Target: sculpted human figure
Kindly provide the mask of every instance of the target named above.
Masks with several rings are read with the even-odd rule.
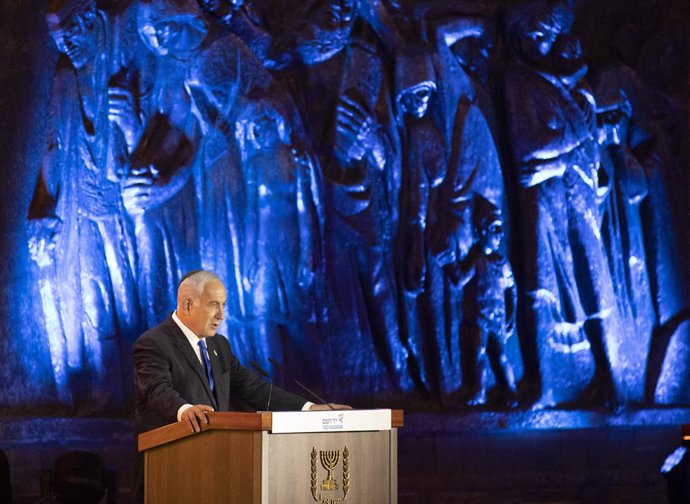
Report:
[[[329,320],[339,338],[351,339],[353,332],[359,339],[357,352],[346,365],[354,367],[340,372],[361,374],[363,355],[367,352],[377,355],[377,360],[361,379],[372,390],[399,387],[409,389],[411,385],[407,363],[409,352],[399,330],[399,309],[392,247],[398,221],[399,197],[401,179],[399,142],[390,99],[391,85],[386,76],[377,40],[367,26],[357,24],[359,36],[352,42],[345,55],[333,110],[335,119],[332,135],[332,151],[325,153],[324,170],[331,206],[331,235],[327,237],[330,273],[326,280],[332,291],[332,314]],[[356,306],[355,314],[342,312],[342,306]],[[345,339],[339,346],[346,346]]]
[[[244,177],[241,170],[240,155],[234,136],[234,120],[235,108],[242,94],[248,92],[248,86],[236,86],[244,82],[236,72],[241,66],[241,54],[233,40],[226,36],[221,38],[200,53],[191,66],[185,84],[192,101],[193,109],[203,133],[195,170],[196,197],[201,261],[204,267],[215,270],[225,281],[228,287],[227,325],[234,328],[234,336],[240,336],[235,344],[236,351],[245,358],[251,358],[250,342],[244,338],[240,329],[247,315],[243,290],[241,268],[245,245],[242,224],[246,201]],[[212,240],[219,245],[211,248]]]
[[[246,2],[242,0],[197,0],[202,9],[224,30],[228,30],[239,38],[254,54],[261,63],[268,69],[282,69],[293,64],[295,60],[291,50],[275,40],[270,27],[267,23],[265,13],[256,10],[257,2]],[[286,19],[285,13],[275,12],[280,10],[277,4],[273,3],[265,6],[269,15],[285,23]],[[292,11],[293,15],[300,5],[294,5]],[[257,7],[261,8],[260,2]]]
[[[402,160],[400,224],[398,233],[402,247],[399,251],[401,273],[401,318],[410,350],[414,353],[419,367],[417,379],[418,385],[427,388],[434,386],[428,382],[436,377],[429,377],[427,368],[436,369],[438,349],[431,341],[434,325],[428,326],[428,296],[425,292],[425,286],[440,279],[427,279],[428,245],[426,240],[430,193],[445,177],[447,166],[446,148],[442,131],[442,120],[439,116],[436,79],[431,52],[420,47],[398,54],[396,66],[396,103],[401,131]]]
[[[51,35],[61,54],[53,84],[50,108],[51,113],[46,148],[34,198],[29,214],[35,234],[31,239],[30,248],[41,269],[39,282],[54,360],[54,368],[60,373],[58,389],[64,399],[69,395],[86,412],[123,408],[128,380],[122,366],[122,351],[139,329],[139,313],[133,273],[134,260],[130,230],[126,219],[118,185],[129,153],[130,133],[124,125],[135,125],[138,119],[125,117],[132,111],[130,98],[117,85],[109,87],[109,82],[117,67],[112,61],[112,42],[107,19],[91,0],[70,0],[49,2],[46,18]]]
[[[600,72],[597,96],[602,95],[609,102],[622,93],[631,104],[627,145],[644,169],[648,187],[647,196],[640,205],[644,230],[649,274],[655,306],[662,326],[683,308],[687,285],[687,279],[676,274],[682,261],[681,253],[684,241],[676,230],[682,227],[678,214],[683,212],[685,196],[678,193],[684,191],[684,183],[679,183],[677,160],[673,159],[668,143],[675,137],[665,130],[659,116],[666,109],[658,103],[662,93],[655,85],[657,77],[660,88],[666,88],[674,79],[669,79],[673,73],[669,68],[668,52],[664,51],[656,56],[652,48],[667,39],[664,35],[652,36],[647,43],[626,44],[636,27],[624,24],[612,45],[618,57]],[[650,18],[645,22],[657,23],[658,10],[650,6]],[[639,65],[651,67],[644,79]],[[646,46],[642,64],[640,50]]]
[[[395,123],[390,88],[380,53],[381,48],[374,32],[359,16],[355,0],[312,3],[286,2],[280,5],[259,0],[252,2],[251,7],[273,38],[271,48],[279,66],[287,71],[277,76],[289,91],[304,123],[305,141],[318,157],[325,183],[323,207],[327,223],[324,239],[328,294],[322,297],[325,304],[322,317],[325,327],[322,347],[324,371],[347,376],[353,393],[357,394],[362,387],[374,394],[379,390],[392,388],[398,372],[405,374],[406,353],[399,342],[397,300],[391,248],[397,218],[400,177]],[[355,307],[355,315],[342,307]],[[343,357],[342,351],[351,352],[351,357]]]
[[[140,0],[137,7],[137,25],[140,41],[135,57],[141,69],[141,114],[144,123],[122,184],[124,202],[135,225],[138,262],[139,291],[147,324],[154,324],[165,318],[170,308],[175,302],[175,288],[183,273],[200,266],[194,186],[191,168],[199,140],[199,132],[184,85],[190,59],[199,49],[208,32],[202,13],[194,1]]]
[[[510,139],[515,168],[522,228],[520,233],[526,334],[534,335],[535,340],[527,343],[530,353],[525,373],[541,388],[539,404],[546,405],[581,399],[598,402],[615,400],[608,351],[614,335],[616,317],[609,317],[615,309],[611,280],[600,235],[597,198],[602,192],[599,183],[599,158],[593,96],[583,76],[586,70],[578,43],[567,35],[573,16],[562,7],[538,1],[513,8],[508,17],[508,38],[515,57],[506,74],[506,97]],[[578,354],[591,349],[595,373],[590,384],[573,382],[571,375],[564,376],[565,365],[579,369],[579,376],[586,376],[593,371]],[[568,382],[572,389],[563,388]]]
[[[631,291],[631,307],[638,318],[646,318],[646,323],[640,320],[638,335],[653,333],[646,338],[641,336],[634,342],[636,352],[648,351],[645,368],[634,375],[639,379],[644,375],[645,385],[645,400],[663,402],[676,401],[685,395],[683,381],[668,378],[677,370],[684,368],[685,356],[682,343],[687,329],[677,323],[685,307],[687,296],[687,277],[678,274],[682,269],[684,245],[682,226],[678,213],[682,205],[673,195],[679,185],[673,182],[673,163],[666,144],[667,138],[654,118],[653,101],[649,99],[645,85],[635,70],[626,64],[616,63],[609,65],[600,72],[597,88],[597,96],[603,110],[602,117],[617,115],[621,124],[609,125],[609,137],[619,138],[618,144],[610,142],[607,151],[614,166],[621,167],[623,174],[634,173],[644,181],[644,197],[632,201],[627,213],[630,251],[636,259],[630,263],[630,283],[646,282],[648,288],[636,288]],[[652,306],[648,307],[647,295],[651,297]],[[629,176],[622,179],[627,187]]]
[[[405,197],[401,214],[404,223],[401,232],[404,236],[403,276],[405,289],[409,292],[418,294],[423,287],[426,269],[425,238],[430,187],[438,185],[446,175],[447,163],[443,136],[437,125],[438,119],[434,117],[430,109],[431,100],[436,98],[437,89],[431,55],[420,51],[419,53],[400,57],[396,69],[397,104],[401,117],[403,154],[402,169],[402,191]]]
[[[461,311],[462,287],[453,285],[444,273],[443,266],[464,259],[474,242],[472,227],[472,199],[477,194],[502,209],[505,196],[502,171],[492,131],[478,100],[481,85],[488,77],[490,55],[484,39],[480,40],[485,28],[481,21],[475,18],[461,18],[456,24],[437,26],[437,55],[439,87],[443,92],[438,94],[438,102],[442,111],[439,121],[444,137],[447,167],[442,177],[430,187],[426,241],[428,250],[427,271],[428,280],[420,297],[420,317],[427,340],[433,343],[434,351],[427,351],[430,368],[440,370],[432,387],[447,397],[452,397],[461,385],[460,354],[458,330],[462,316]],[[464,44],[468,46],[462,52],[464,60],[457,57],[449,50]],[[477,42],[471,44],[465,40],[477,38]]]
[[[610,180],[611,189],[604,203],[604,219],[602,225],[602,234],[608,256],[619,315],[625,323],[622,328],[626,335],[618,347],[619,365],[627,370],[626,377],[622,385],[627,400],[639,402],[644,401],[645,363],[648,357],[652,332],[658,321],[651,294],[640,209],[641,205],[648,195],[648,180],[643,167],[635,157],[630,147],[630,120],[633,113],[632,102],[621,87],[615,71],[602,75],[597,86],[598,121],[602,126],[602,165]]]
[[[322,315],[323,299],[316,299],[315,288],[323,289],[321,227],[323,223],[323,209],[320,194],[322,181],[318,161],[310,152],[297,111],[289,94],[268,72],[252,52],[234,35],[226,32],[203,50],[191,68],[187,83],[204,134],[197,172],[202,243],[214,240],[227,245],[206,250],[201,259],[225,276],[229,286],[228,325],[234,325],[237,351],[268,366],[268,357],[282,358],[296,369],[310,370],[304,363],[304,356],[314,336],[314,326]],[[276,232],[284,232],[284,239],[276,240]]]
[[[242,278],[246,304],[248,329],[254,348],[254,356],[267,365],[270,355],[297,369],[308,367],[308,356],[313,347],[313,331],[317,315],[315,303],[315,276],[319,273],[320,223],[317,211],[318,195],[312,192],[317,189],[314,159],[293,137],[287,115],[273,96],[262,93],[252,93],[243,102],[236,123],[236,136],[241,155],[241,168],[245,184],[246,204],[242,229],[245,244],[242,269]]]
[[[515,379],[512,367],[504,351],[505,343],[515,330],[517,307],[517,291],[510,262],[501,253],[499,248],[503,237],[503,221],[499,210],[481,197],[476,197],[474,210],[475,232],[478,239],[465,258],[446,267],[452,282],[464,285],[462,304],[462,320],[459,332],[461,350],[463,354],[463,385],[460,396],[463,401],[470,405],[486,404],[491,371],[495,379],[497,400],[506,406],[515,406],[517,397]]]
[[[446,112],[445,117],[447,141],[450,147],[449,168],[436,196],[441,206],[437,211],[440,215],[433,242],[434,251],[442,262],[447,253],[456,253],[448,248],[448,239],[453,232],[459,240],[457,252],[464,256],[472,245],[472,221],[467,219],[472,194],[478,194],[501,209],[505,206],[505,193],[502,169],[496,142],[495,114],[488,87],[491,70],[492,40],[488,21],[476,16],[463,16],[438,25],[435,30],[439,59],[440,75],[445,93],[443,102]],[[454,218],[445,219],[446,208]]]
[[[687,324],[678,325],[680,320],[687,320],[689,280],[683,265],[687,263],[690,244],[686,230],[688,209],[687,184],[685,174],[688,163],[687,140],[687,82],[678,71],[679,63],[687,59],[680,47],[686,47],[687,32],[679,15],[673,22],[674,12],[665,12],[664,33],[655,33],[644,42],[636,69],[644,84],[644,106],[634,123],[643,133],[633,143],[633,151],[645,170],[649,184],[648,198],[641,205],[652,292],[659,319],[660,326],[654,339],[648,366],[648,398],[667,404],[688,401],[687,366]]]

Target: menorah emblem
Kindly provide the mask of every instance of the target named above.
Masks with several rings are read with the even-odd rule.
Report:
[[[327,478],[322,482],[321,489],[324,490],[335,490],[339,488],[333,477],[333,471],[338,464],[340,456],[340,452],[337,450],[327,450],[325,451],[320,451],[320,457],[322,466],[327,470]]]
[[[346,500],[350,490],[350,453],[346,445],[342,452],[342,497],[326,497],[321,495],[320,491],[334,491],[340,488],[337,481],[334,477],[334,472],[341,460],[341,452],[338,450],[324,450],[318,451],[313,447],[311,453],[311,492],[314,500],[323,504],[336,504]],[[322,466],[327,472],[326,477],[319,486],[318,480],[318,464],[320,460]]]

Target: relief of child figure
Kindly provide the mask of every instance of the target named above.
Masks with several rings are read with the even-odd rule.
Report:
[[[496,400],[505,407],[515,406],[517,397],[513,370],[504,351],[507,340],[515,332],[517,298],[517,291],[512,269],[508,260],[501,254],[500,247],[503,237],[503,219],[498,207],[478,196],[474,206],[474,224],[477,240],[465,258],[447,266],[450,280],[456,285],[463,288],[462,305],[462,321],[460,327],[463,379],[460,395],[461,401],[469,405],[481,405],[487,403],[487,389],[490,384],[490,371],[494,376]]]

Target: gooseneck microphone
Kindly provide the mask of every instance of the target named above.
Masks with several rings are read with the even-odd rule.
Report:
[[[270,375],[255,361],[251,361],[250,364],[254,369],[262,378],[266,378],[269,380],[270,386],[267,404],[266,411],[270,411],[270,406],[273,384],[272,379]]]
[[[304,390],[319,402],[319,403],[327,405],[331,410],[336,410],[331,405],[299,381],[290,375],[284,367],[274,359],[269,357],[268,359],[271,364],[281,373],[286,377],[292,380],[293,382]]]

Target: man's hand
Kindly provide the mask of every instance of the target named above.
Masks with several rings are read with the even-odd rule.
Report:
[[[192,432],[199,432],[201,429],[201,424],[208,424],[207,413],[215,411],[212,407],[207,405],[200,404],[198,405],[192,406],[184,410],[181,414],[180,421],[184,421]]]
[[[352,406],[333,403],[326,404],[315,404],[311,405],[309,411],[328,411],[332,409],[337,410],[352,410]]]

